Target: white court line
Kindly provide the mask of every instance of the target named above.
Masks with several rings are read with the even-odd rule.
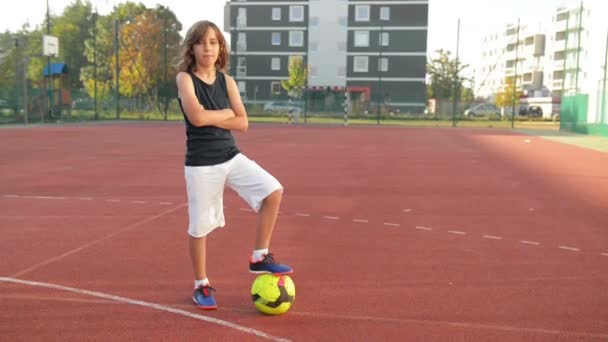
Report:
[[[525,244],[535,245],[539,245],[541,243],[533,241],[521,240],[520,243]]]
[[[93,291],[69,287],[48,283],[44,283],[11,278],[0,277],[0,281],[4,282],[48,288],[84,295],[86,295],[139,306],[172,313],[200,320],[234,329],[248,334],[253,335],[274,341],[291,341],[287,339],[270,335],[261,331],[250,328],[226,321],[211,317],[205,316],[187,311],[149,302]]]
[[[158,204],[163,205],[171,205],[174,203],[170,202],[161,202]]]
[[[448,233],[459,235],[466,235],[466,232],[459,231],[449,230]]]
[[[410,212],[413,210],[411,209],[404,209],[403,212]]]
[[[399,227],[400,225],[401,224],[386,222],[384,222],[385,227],[386,226],[390,226]]]
[[[117,203],[121,201],[118,199],[107,199],[109,200],[105,200],[105,202],[113,203]]]
[[[297,213],[294,215],[304,217],[308,217],[312,215],[305,213]]]
[[[323,218],[333,220],[337,220],[340,218],[336,216],[323,216]]]
[[[254,210],[250,208],[240,208],[241,212],[242,211],[254,212]]]
[[[429,231],[433,229],[433,228],[421,226],[417,226],[414,228],[421,230],[425,230]]]
[[[8,198],[18,198],[21,196],[17,195],[3,195],[3,197]]]
[[[315,312],[304,312],[296,310],[289,315],[295,315],[321,319],[328,321],[332,319],[360,321],[368,322],[370,321],[397,324],[409,324],[417,327],[422,325],[436,327],[444,327],[466,329],[470,331],[473,330],[499,331],[505,332],[528,333],[563,336],[587,338],[607,338],[608,334],[604,333],[594,333],[560,330],[555,330],[539,328],[530,328],[513,326],[461,321],[447,321],[424,319],[400,318],[394,318],[371,316],[340,315]]]
[[[363,223],[368,223],[369,221],[365,219],[353,219],[354,222]]]
[[[608,256],[608,253],[599,253],[604,256]]]
[[[483,238],[491,239],[500,240],[503,238],[499,236],[486,235],[483,235]]]
[[[20,196],[21,198],[32,199],[42,199],[59,200],[64,200],[67,198],[65,197],[64,197],[46,196]]]
[[[145,219],[125,227],[109,234],[101,238],[87,243],[81,246],[68,251],[55,257],[49,258],[44,261],[29,267],[10,276],[12,277],[18,277],[24,274],[69,256],[96,244],[111,238],[123,232],[131,230],[165,215],[172,212],[177,210],[187,205],[188,204],[184,203],[177,206]]]
[[[564,246],[559,246],[560,249],[572,251],[580,251],[580,249],[579,248]]]

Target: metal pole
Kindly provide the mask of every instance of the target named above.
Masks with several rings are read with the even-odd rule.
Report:
[[[14,113],[17,118],[19,111],[19,98],[20,96],[19,91],[20,69],[20,59],[18,54],[19,50],[20,43],[18,37],[14,37],[14,44],[16,52],[15,65],[15,96]]]
[[[97,95],[97,74],[96,51],[96,38],[97,32],[96,28],[97,24],[97,12],[96,12],[94,13],[93,14],[93,68],[94,90],[94,119],[98,121]]]
[[[349,103],[348,89],[346,86],[344,89],[344,104],[343,102],[344,110],[344,126],[347,126],[348,124],[348,101]]]
[[[305,88],[304,91],[304,124],[308,123],[307,122],[307,118],[308,100],[308,75],[307,75]]]
[[[455,77],[453,81],[454,82],[453,87],[453,127],[456,127],[456,115],[458,96],[459,69],[458,71],[459,65],[459,42],[460,22],[460,18],[458,18],[457,33],[456,59],[456,68],[455,73],[456,71]]]
[[[26,56],[22,56],[23,64],[23,95],[24,117],[24,122],[26,125],[29,123],[28,110],[28,105],[27,107],[28,102],[27,81],[27,69],[28,59]]]
[[[604,72],[603,79],[603,83],[602,90],[603,88],[601,107],[600,119],[600,123],[605,123],[606,109],[606,97],[608,96],[608,92],[606,88],[606,81],[608,70],[608,31],[607,33],[606,47],[605,56]]]
[[[581,33],[583,28],[582,23],[583,6],[583,2],[581,0],[581,4],[579,14],[578,30],[577,55],[577,65],[575,73],[575,92],[578,93],[578,82],[579,70],[580,61],[581,39]]]
[[[94,78],[94,119],[98,121],[99,115],[98,117],[97,86],[97,74],[96,51],[96,46],[97,24],[97,19],[98,15],[97,10],[94,14],[94,25],[93,30],[94,28],[93,37],[93,56]]]
[[[379,42],[379,49],[378,70],[378,90],[377,111],[377,125],[380,125],[380,112],[382,96],[382,73],[381,69],[382,51],[382,44],[383,38],[382,40],[383,30],[383,26],[381,23],[380,27]]]
[[[567,62],[568,54],[568,47],[569,25],[570,11],[569,9],[567,13],[566,28],[565,33],[564,54],[563,71],[562,94],[562,106],[563,104],[563,98],[566,94],[565,95],[566,87],[565,89],[566,79]]]
[[[165,88],[167,84],[167,72],[168,74],[167,65],[167,13],[164,13],[164,23],[163,36],[164,42],[163,46],[164,48],[163,52],[164,58],[164,77],[163,88]],[[164,120],[167,121],[168,119],[168,111],[167,113],[168,101],[167,95],[164,90],[163,93],[163,102]]]
[[[115,20],[115,55],[116,63],[115,76],[116,80],[115,81],[116,85],[115,94],[116,100],[115,98],[116,104],[116,119],[120,119],[120,113],[119,102],[120,98],[119,89],[120,82],[119,79],[120,75],[119,66],[119,25],[118,20]]]
[[[50,109],[50,115],[51,119],[53,118],[54,114],[54,103],[53,76],[51,64],[51,58],[50,54],[47,58],[47,63],[49,70],[49,87]],[[48,0],[47,1],[47,34],[50,35],[50,13],[49,4]],[[42,120],[44,123],[44,116],[42,116]]]
[[[519,39],[520,23],[520,19],[518,18],[517,30],[516,41],[516,46],[515,67],[515,71],[513,80],[512,101],[512,110],[511,127],[514,128],[515,107],[517,88],[517,75],[518,57]]]

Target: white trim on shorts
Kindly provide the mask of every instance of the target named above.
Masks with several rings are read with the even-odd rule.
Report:
[[[239,194],[255,212],[259,211],[263,201],[267,196],[283,187],[277,179],[252,160],[240,153],[228,161],[220,164],[209,166],[185,166],[185,177],[187,190],[189,219],[188,234],[196,238],[205,236],[216,228],[225,226],[225,221],[223,207],[223,194],[226,185]]]

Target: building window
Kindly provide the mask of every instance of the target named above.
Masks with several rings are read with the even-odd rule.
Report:
[[[368,5],[356,5],[355,8],[355,21],[369,21],[370,19],[370,6]]]
[[[369,45],[369,31],[355,31],[355,35],[354,44],[355,47],[368,47]]]
[[[281,44],[281,33],[279,32],[272,32],[271,38],[272,40],[272,45],[275,46],[280,46]]]
[[[556,21],[563,21],[568,19],[568,15],[569,13],[567,12],[565,13],[561,13],[557,15]]]
[[[237,67],[236,72],[237,76],[246,76],[247,67],[246,66],[246,57],[238,57],[237,62]]]
[[[382,32],[379,37],[380,45],[383,46],[389,46],[389,33],[387,32]]]
[[[237,23],[237,28],[242,28],[247,26],[247,12],[245,7],[239,7],[238,10],[237,19],[236,17]]]
[[[237,51],[246,51],[247,49],[247,40],[246,33],[242,32],[239,32],[237,36]]]
[[[280,70],[280,58],[278,57],[273,57],[271,60],[271,70]]]
[[[386,21],[390,20],[390,7],[381,7],[380,10],[380,20],[384,20]]]
[[[241,97],[246,98],[246,82],[244,81],[238,81],[238,86]]]
[[[272,20],[275,21],[280,21],[281,19],[281,8],[272,8]]]
[[[553,75],[553,79],[560,80],[564,79],[564,72],[562,71],[554,71]]]
[[[354,66],[354,72],[368,72],[368,65],[369,59],[368,61],[368,56],[354,56],[354,63],[353,68]]]
[[[290,6],[290,21],[293,22],[300,22],[304,21],[304,7],[302,6]]]
[[[379,59],[379,65],[378,67],[381,72],[388,72],[388,58],[384,58],[384,57]]]
[[[302,31],[290,31],[289,34],[289,46],[292,46],[301,47],[305,44],[303,44],[304,36],[304,32]]]
[[[271,82],[271,95],[280,95],[281,93],[281,83],[279,82],[273,81],[275,82]]]

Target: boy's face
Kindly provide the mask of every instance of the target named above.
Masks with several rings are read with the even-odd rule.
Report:
[[[219,55],[220,46],[219,41],[214,30],[210,28],[205,35],[198,43],[194,44],[193,49],[197,63],[203,66],[213,66],[217,60]]]

